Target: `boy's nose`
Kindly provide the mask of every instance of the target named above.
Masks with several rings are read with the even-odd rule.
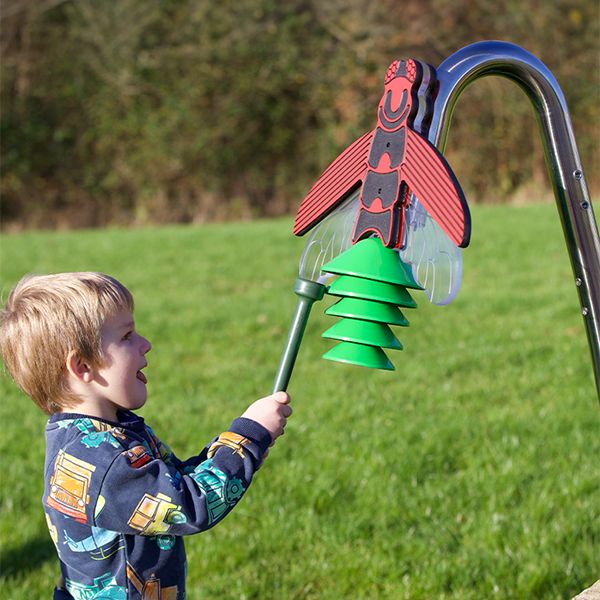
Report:
[[[142,336],[142,350],[143,354],[147,353],[152,349],[152,345],[150,341],[146,338]]]

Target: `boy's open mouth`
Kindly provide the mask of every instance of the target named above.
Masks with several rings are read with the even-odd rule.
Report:
[[[138,370],[136,374],[136,378],[140,380],[142,383],[147,384],[147,379],[144,373],[140,370]]]

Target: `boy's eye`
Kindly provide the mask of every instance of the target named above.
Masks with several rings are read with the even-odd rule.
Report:
[[[133,331],[129,331],[124,335],[122,339],[124,340],[128,340],[132,338],[131,337],[133,333]]]

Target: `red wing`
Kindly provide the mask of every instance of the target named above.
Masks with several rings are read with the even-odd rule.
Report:
[[[401,167],[402,177],[427,211],[455,244],[460,247],[465,247],[469,245],[471,224],[469,209],[460,185],[442,154],[427,140],[411,129],[407,127],[407,148],[404,162]]]
[[[312,187],[300,205],[295,219],[293,231],[295,235],[303,235],[336,207],[341,200],[360,185],[366,170],[366,161],[374,132],[368,132],[359,138],[341,153],[326,169]]]

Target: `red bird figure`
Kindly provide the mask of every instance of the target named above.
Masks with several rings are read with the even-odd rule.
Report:
[[[457,246],[467,247],[470,236],[470,216],[467,203],[459,184],[443,156],[425,137],[433,114],[433,98],[437,83],[434,69],[425,63],[411,59],[392,62],[385,76],[384,93],[379,103],[375,130],[364,135],[347,148],[322,174],[300,205],[294,225],[294,233],[301,236],[323,219],[360,186],[360,207],[354,226],[353,243],[373,234],[377,235],[386,247],[400,247],[403,237],[404,212],[412,191],[441,228]]]

